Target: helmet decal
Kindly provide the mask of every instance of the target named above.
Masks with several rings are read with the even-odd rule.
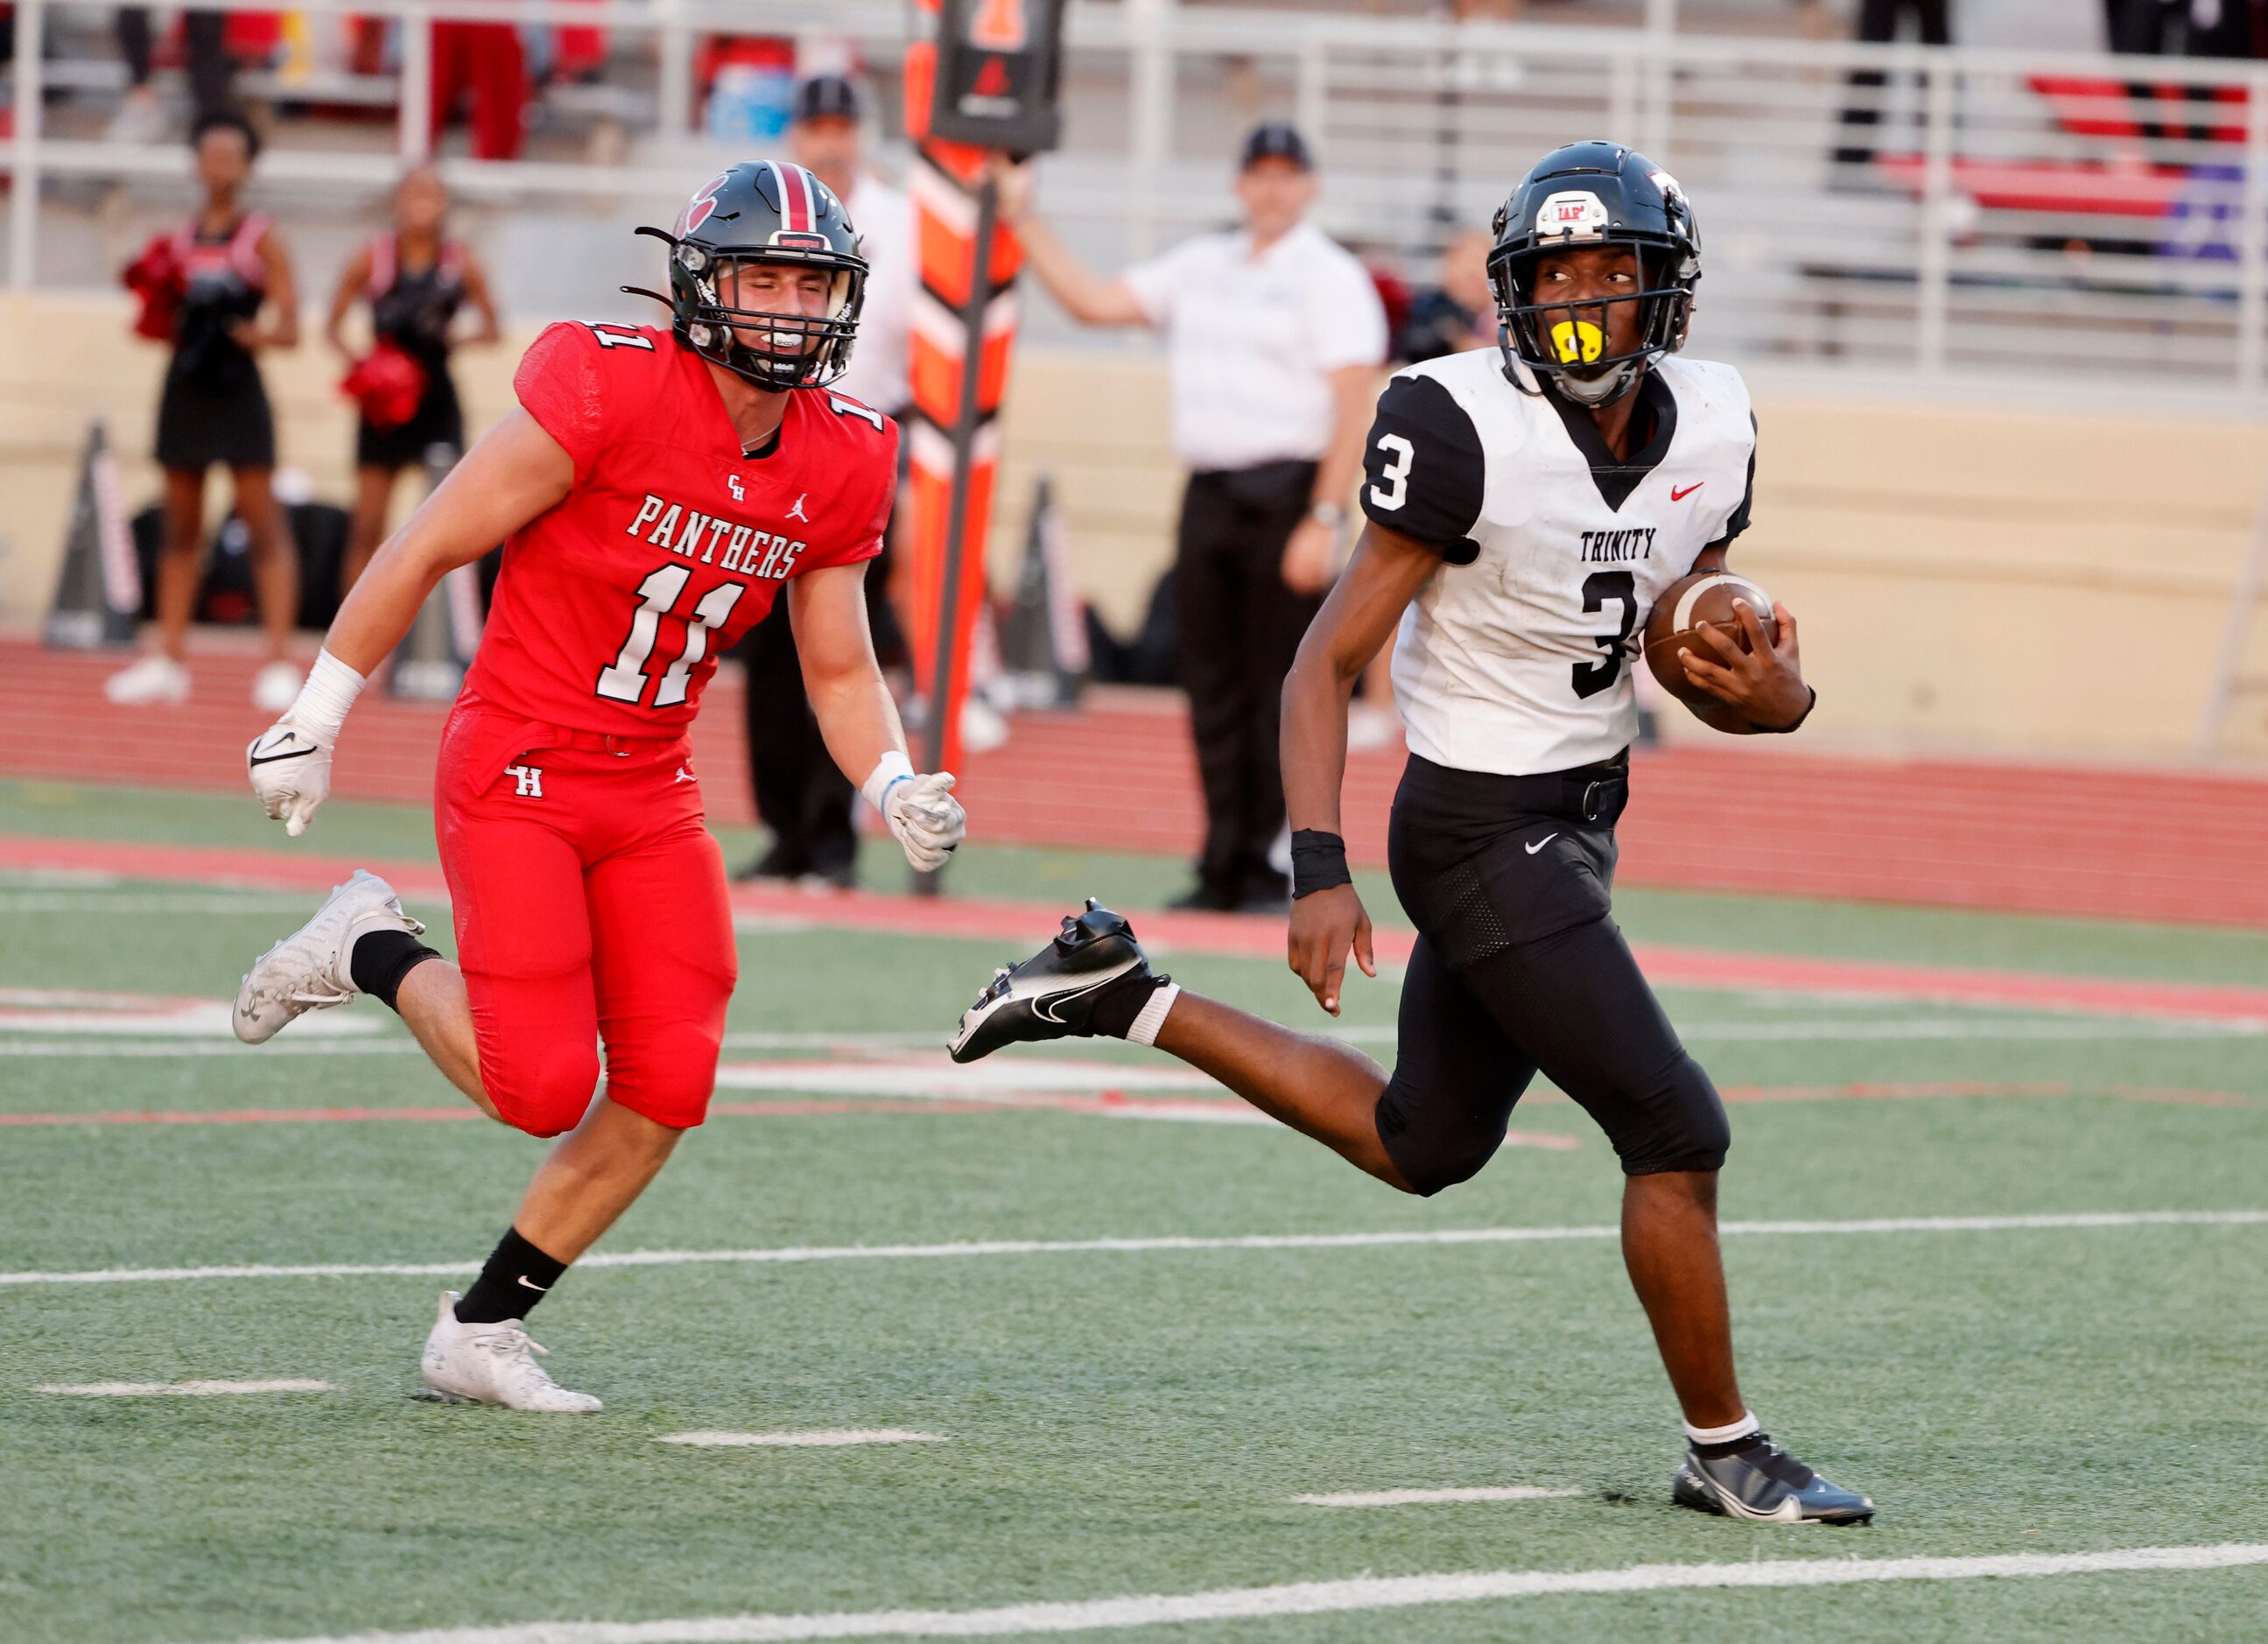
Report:
[[[680,215],[674,232],[681,237],[696,231],[717,210],[717,193],[730,179],[730,172],[720,172],[707,181],[688,200]]]
[[[1602,238],[1611,221],[1610,213],[1596,194],[1587,190],[1571,190],[1551,194],[1536,210],[1535,228],[1538,237],[1577,240],[1594,240]]]
[[[780,226],[770,236],[773,244],[793,243],[783,237],[813,234],[819,214],[816,196],[819,186],[811,173],[802,166],[765,160],[762,167],[770,174],[779,200]]]

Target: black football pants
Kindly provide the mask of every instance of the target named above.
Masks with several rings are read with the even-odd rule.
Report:
[[[1512,1110],[1538,1071],[1583,1107],[1607,1134],[1626,1175],[1719,1169],[1730,1142],[1719,1093],[1682,1045],[1609,911],[1616,852],[1613,827],[1627,793],[1626,765],[1607,764],[1542,777],[1507,777],[1448,770],[1413,756],[1396,797],[1389,834],[1389,863],[1398,896],[1419,933],[1402,990],[1395,1069],[1375,1109],[1381,1139],[1405,1183],[1426,1195],[1469,1178],[1501,1145]]]
[[[1242,469],[1193,473],[1185,490],[1178,526],[1175,592],[1179,675],[1189,698],[1192,728],[1206,813],[1206,832],[1198,869],[1201,888],[1225,903],[1284,893],[1286,881],[1268,859],[1285,820],[1278,743],[1281,689],[1301,638],[1322,604],[1322,596],[1295,593],[1284,584],[1280,570],[1283,548],[1310,507],[1316,463],[1285,461]]]

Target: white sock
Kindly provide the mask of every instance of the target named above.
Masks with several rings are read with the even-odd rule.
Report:
[[[1154,1045],[1156,1037],[1173,1004],[1182,992],[1180,984],[1169,982],[1154,991],[1130,1028],[1126,1036],[1129,1042],[1145,1045]]]
[[[1697,1427],[1689,1422],[1684,1424],[1684,1429],[1690,1441],[1696,1444],[1721,1444],[1749,1436],[1760,1431],[1760,1423],[1751,1412],[1746,1412],[1734,1422],[1719,1427],[1711,1428]]]

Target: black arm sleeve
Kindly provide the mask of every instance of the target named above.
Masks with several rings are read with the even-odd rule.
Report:
[[[1484,493],[1485,463],[1478,436],[1469,417],[1439,381],[1428,376],[1396,376],[1382,392],[1366,448],[1362,509],[1372,521],[1438,549],[1450,564],[1470,564],[1479,551],[1469,534],[1480,516]]]
[[[1756,451],[1754,438],[1756,431],[1756,417],[1751,413],[1752,439],[1751,452],[1748,465],[1746,488],[1741,502],[1727,520],[1722,533],[1708,548],[1727,548],[1750,527],[1756,467]]]

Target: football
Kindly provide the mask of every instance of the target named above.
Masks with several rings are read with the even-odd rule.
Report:
[[[1692,573],[1671,585],[1652,608],[1645,630],[1643,652],[1648,667],[1666,691],[1684,702],[1718,700],[1690,680],[1678,658],[1681,649],[1690,649],[1704,660],[1722,661],[1719,652],[1695,630],[1706,623],[1730,635],[1746,651],[1749,645],[1733,606],[1736,598],[1752,608],[1768,640],[1777,642],[1777,626],[1772,597],[1750,579],[1723,570]]]

